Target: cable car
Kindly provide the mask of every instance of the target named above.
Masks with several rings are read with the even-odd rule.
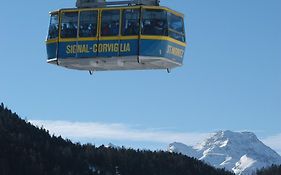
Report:
[[[184,15],[166,7],[160,6],[158,0],[132,0],[128,1],[108,2],[104,0],[77,0],[76,4],[76,8],[66,9],[50,12],[50,21],[49,30],[46,42],[47,54],[47,62],[53,64],[67,68],[78,70],[97,71],[124,70],[137,70],[160,69],[170,69],[182,66],[186,44],[184,24]]]

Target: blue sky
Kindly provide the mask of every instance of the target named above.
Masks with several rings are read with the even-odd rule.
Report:
[[[281,0],[275,0],[212,0],[190,0],[186,1],[178,0],[169,1],[163,0],[162,4],[185,14],[188,46],[184,60],[184,66],[174,70],[169,75],[164,71],[139,71],[99,72],[92,76],[85,72],[64,69],[46,63],[45,39],[47,32],[49,20],[48,12],[56,9],[74,6],[75,1],[66,0],[56,1],[41,1],[29,0],[11,4],[8,0],[2,2],[0,13],[3,19],[0,30],[1,40],[0,46],[1,54],[0,74],[2,78],[0,88],[0,100],[23,117],[31,120],[50,121],[79,122],[83,124],[94,123],[110,126],[117,123],[126,131],[136,131],[149,130],[149,132],[159,132],[163,135],[146,135],[153,137],[164,137],[167,133],[177,141],[178,135],[185,134],[184,139],[188,143],[188,138],[192,139],[195,134],[203,135],[214,131],[227,129],[237,131],[246,130],[255,132],[260,138],[271,140],[271,144],[281,152],[281,144],[277,143],[281,136],[281,22]],[[163,147],[164,143],[160,141],[127,138],[97,137],[91,135],[92,142],[103,143],[113,142],[122,145],[129,145],[153,148]],[[79,136],[73,138],[79,141]]]

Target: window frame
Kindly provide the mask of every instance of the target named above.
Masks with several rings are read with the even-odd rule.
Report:
[[[167,9],[163,8],[150,8],[144,7],[146,8],[142,8],[141,13],[141,35],[148,36],[156,36],[163,37],[168,36],[168,24],[167,13],[168,13]],[[160,20],[165,20],[165,24],[162,25],[166,25],[166,28],[163,28],[162,31],[164,34],[165,35],[154,34],[152,33],[148,34],[144,34],[144,21],[145,11],[150,11],[148,10],[153,11],[151,10],[157,11],[161,11],[163,13],[164,11],[165,18],[164,18]],[[153,27],[154,27],[153,24],[149,24]],[[154,20],[156,20],[155,18]]]
[[[47,40],[54,40],[59,38],[60,34],[60,15],[59,11],[54,11],[56,12],[51,12],[50,14],[50,18],[48,31]],[[57,15],[57,22],[58,20],[57,27],[58,27],[57,31],[57,35],[56,37],[52,37],[51,39],[50,34],[50,30],[52,22],[52,17],[53,15]]]
[[[79,26],[79,19],[80,13],[79,15],[79,10],[61,10],[60,13],[60,21],[59,25],[60,23],[59,28],[60,26],[59,31],[59,38],[62,39],[74,39],[78,38]],[[66,13],[77,13],[77,23],[76,36],[74,37],[62,37],[63,20],[63,15]]]
[[[105,9],[100,9],[100,14],[99,21],[100,19],[99,26],[100,24],[99,29],[99,33],[98,31],[99,35],[97,36],[102,37],[119,37],[121,34],[122,13],[122,9],[120,8],[107,8],[109,9],[103,8]],[[106,11],[119,11],[119,19],[118,34],[116,35],[103,35],[103,33],[102,33],[104,21],[103,20],[103,12]]]
[[[142,8],[140,6],[139,7],[123,8],[121,11],[121,24],[120,28],[121,26],[120,35],[123,36],[129,37],[132,36],[139,36],[141,32],[141,24],[142,12],[141,14]],[[125,32],[125,24],[124,22],[126,21],[126,17],[125,14],[127,10],[133,10],[138,11],[138,15],[137,22],[136,22],[138,26],[137,33],[138,34],[132,34],[126,35]],[[131,18],[130,20],[132,20]]]
[[[171,12],[173,11],[169,11],[167,12],[168,26],[168,36],[178,41],[185,43],[186,41],[185,32],[184,17],[182,15],[178,15],[178,14]],[[170,25],[169,14],[172,15],[173,15],[180,18],[181,19],[182,27],[182,33],[176,30],[170,28]],[[177,34],[175,35],[180,35],[183,39],[184,40],[180,40],[170,35],[170,33]]]
[[[97,38],[99,35],[99,21],[100,23],[99,10],[97,9],[88,9],[84,10],[79,10],[78,19],[78,38]],[[83,13],[84,12],[96,12],[96,26],[95,24],[96,28],[95,36],[89,36],[83,37],[85,36],[80,36],[80,31],[81,17],[81,13]]]

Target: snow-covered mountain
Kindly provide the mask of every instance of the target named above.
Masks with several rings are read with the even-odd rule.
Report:
[[[254,133],[248,132],[219,131],[211,136],[201,143],[195,146],[188,146],[184,144],[175,142],[170,144],[168,149],[171,152],[181,153],[198,159],[218,168],[224,168],[233,172],[238,175],[250,175],[254,171],[263,167],[267,167],[273,164],[281,164],[281,156],[264,144],[258,139]]]

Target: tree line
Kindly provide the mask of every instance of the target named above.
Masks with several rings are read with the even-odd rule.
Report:
[[[260,169],[262,170],[257,171],[256,175],[281,175],[281,165],[277,166],[279,165],[272,165],[271,167]]]
[[[0,106],[0,174],[3,175],[113,175],[117,174],[124,175],[233,175],[232,173],[221,169],[216,169],[198,160],[179,154],[162,151],[136,150],[123,148],[110,148],[103,146],[96,147],[95,145],[89,144],[72,143],[70,140],[66,140],[59,136],[50,135],[48,131],[42,127],[37,127],[25,120],[21,119],[18,115],[7,108],[2,103]]]

